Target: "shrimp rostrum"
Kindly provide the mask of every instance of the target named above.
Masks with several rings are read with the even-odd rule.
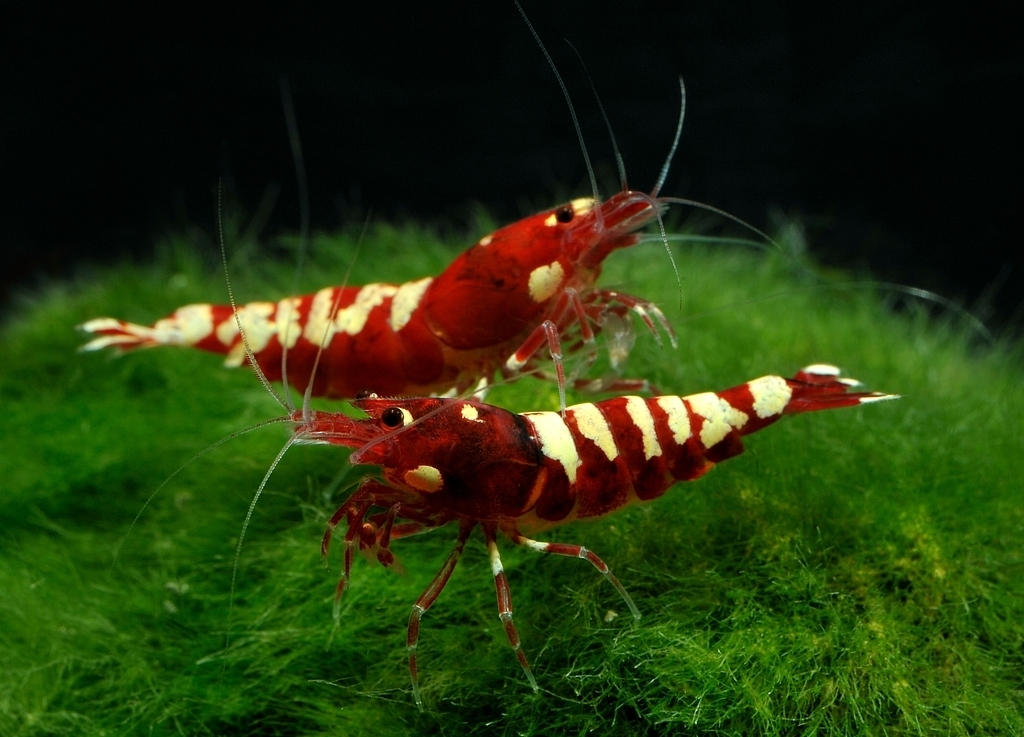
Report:
[[[556,412],[515,413],[471,399],[421,398],[387,398],[366,392],[351,403],[367,417],[361,420],[337,413],[303,410],[294,411],[295,434],[290,442],[338,445],[352,448],[351,463],[379,465],[382,476],[366,478],[330,519],[321,547],[326,558],[334,529],[344,521],[342,572],[336,589],[335,612],[349,581],[354,551],[358,548],[388,567],[396,561],[390,548],[393,541],[457,521],[458,533],[454,549],[413,607],[408,624],[407,645],[415,701],[421,705],[416,654],[421,619],[446,585],[474,528],[481,526],[491,562],[500,618],[510,644],[533,689],[538,688],[514,624],[511,595],[498,550],[498,533],[533,551],[586,559],[615,587],[637,620],[640,612],[603,560],[581,545],[543,542],[527,536],[573,520],[600,517],[630,504],[654,500],[676,482],[698,479],[717,463],[743,452],[741,437],[771,425],[783,415],[845,407],[891,399],[895,395],[848,390],[859,382],[841,377],[836,367],[819,364],[804,368],[791,379],[768,375],[720,392],[648,398],[629,396],[571,406],[563,416]]]

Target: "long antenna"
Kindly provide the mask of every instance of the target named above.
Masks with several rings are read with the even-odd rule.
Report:
[[[581,66],[592,91],[607,129],[613,149],[620,181],[621,191],[628,191],[627,178],[624,163],[610,121],[589,71],[578,49],[567,39],[563,39],[575,54]]]
[[[300,237],[292,286],[286,309],[284,335],[282,339],[282,355],[281,360],[283,389],[289,407],[293,406],[287,370],[288,345],[290,341],[291,313],[295,306],[293,300],[299,289],[299,280],[304,267],[304,262],[309,240],[310,212],[307,177],[304,164],[304,159],[288,78],[283,73],[279,78],[279,85],[297,181],[300,211]]]
[[[675,135],[671,148],[662,168],[658,179],[651,193],[651,197],[656,197],[667,177],[671,163],[676,152],[680,139],[684,121],[686,104],[686,96],[685,85],[682,76],[679,76],[679,81],[681,96],[681,105],[679,118]]]
[[[118,560],[121,550],[146,510],[160,491],[164,488],[183,471],[201,458],[217,448],[231,440],[259,429],[276,424],[281,424],[291,419],[287,417],[280,417],[267,420],[234,432],[216,441],[194,455],[170,474],[147,498],[133,519],[127,531],[118,544],[114,552],[110,570],[114,568]]]
[[[713,206],[697,201],[689,199],[674,197],[662,197],[657,199],[659,202],[679,204],[707,211],[729,220],[754,233],[763,239],[781,252],[785,250],[780,245],[766,233],[742,219],[723,210]]]
[[[254,510],[272,475],[289,449],[297,441],[297,437],[293,435],[285,443],[266,472],[250,503],[239,535],[234,558],[229,596],[229,606],[225,650],[230,642],[231,623],[233,611],[234,595],[236,587],[237,575],[241,552],[246,534],[252,518]]]
[[[362,247],[363,241],[369,225],[372,212],[368,211],[353,255],[346,270],[342,284],[336,292],[325,329],[320,341],[306,389],[303,396],[302,412],[303,422],[310,423],[310,404],[315,378],[319,364],[329,338],[334,338],[331,334],[331,329],[335,322],[340,305],[341,296],[350,279],[351,273]]]
[[[274,389],[255,359],[243,327],[232,289],[226,252],[223,222],[223,179],[218,181],[217,218],[219,241],[223,269],[230,303],[237,328],[248,360],[256,375],[266,390],[282,408],[289,412],[294,409],[289,402],[287,404]]]
[[[585,161],[590,180],[595,203],[600,203],[600,196],[594,170],[584,140],[576,113],[566,86],[546,47],[520,4],[518,0],[513,0],[519,12],[542,52],[557,80],[570,111],[573,123]],[[598,206],[595,213],[600,227],[603,227],[601,211]]]

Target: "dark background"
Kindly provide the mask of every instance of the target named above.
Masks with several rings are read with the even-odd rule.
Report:
[[[558,85],[511,0],[473,3],[346,3],[269,12],[246,5],[235,12],[153,7],[123,11],[33,9],[10,20],[0,91],[0,302],[44,275],[67,275],[79,264],[147,257],[156,236],[189,223],[214,230],[216,181],[222,176],[242,207],[253,213],[269,185],[282,187],[266,231],[298,228],[298,198],[278,85],[280,73],[289,77],[308,171],[314,227],[333,228],[368,210],[377,218],[407,217],[464,228],[476,203],[483,203],[503,222],[588,190],[582,158]],[[869,269],[878,277],[932,289],[975,306],[981,294],[995,325],[1011,322],[1024,299],[1020,217],[1022,55],[1017,24],[977,3],[955,9],[876,0],[843,5],[805,2],[730,3],[523,2],[569,85],[592,157],[603,172],[611,172],[611,147],[586,82],[563,38],[572,40],[589,66],[623,152],[632,187],[649,189],[670,144],[678,113],[677,74],[686,79],[689,100],[682,144],[663,194],[700,199],[765,228],[770,207],[807,218],[814,251],[828,263]]]

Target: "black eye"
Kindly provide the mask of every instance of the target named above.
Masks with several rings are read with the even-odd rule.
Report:
[[[574,218],[574,211],[571,205],[566,205],[556,210],[555,214],[556,220],[561,223],[568,223]]]
[[[389,407],[382,413],[381,418],[382,423],[387,427],[394,428],[401,426],[404,421],[404,415],[402,410],[397,407]]]
[[[355,395],[355,399],[358,400],[377,398],[377,395],[370,390],[366,389],[360,391]]]

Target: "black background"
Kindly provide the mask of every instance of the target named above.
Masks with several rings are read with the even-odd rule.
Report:
[[[190,222],[213,231],[216,181],[223,175],[243,208],[254,211],[268,185],[282,187],[267,230],[298,228],[298,198],[278,85],[282,72],[290,81],[308,171],[314,227],[332,228],[368,209],[378,218],[406,217],[463,226],[481,202],[503,222],[588,190],[582,158],[561,92],[512,1],[473,3],[346,3],[293,9],[153,7],[114,11],[36,8],[10,20],[0,91],[0,303],[42,274],[69,275],[79,263],[146,257],[157,235]],[[934,289],[972,304],[988,288],[998,323],[1011,319],[1024,298],[1020,242],[1022,61],[1017,24],[980,4],[951,7],[870,0],[858,3],[526,2],[527,11],[568,82],[593,159],[610,173],[611,147],[579,65],[562,39],[570,39],[585,59],[621,145],[632,187],[649,189],[667,152],[678,115],[677,74],[687,80],[688,104],[682,144],[663,194],[699,199],[765,227],[770,207],[807,218],[814,251],[828,263],[869,268],[879,277]]]

